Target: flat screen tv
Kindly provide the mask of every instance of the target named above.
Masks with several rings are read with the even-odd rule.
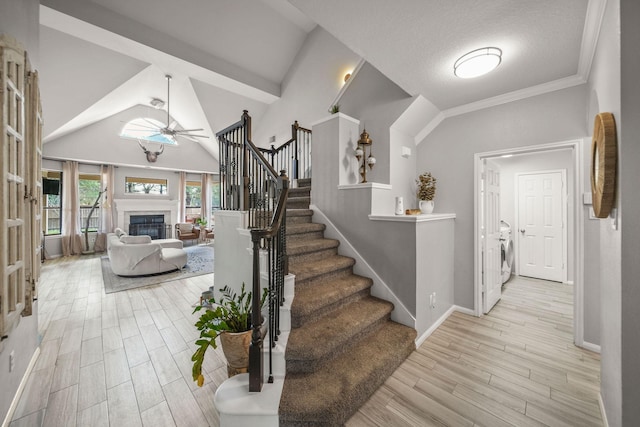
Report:
[[[60,181],[56,179],[49,179],[45,177],[43,177],[43,182],[42,180],[43,188],[43,194],[47,194],[58,195],[60,194]]]

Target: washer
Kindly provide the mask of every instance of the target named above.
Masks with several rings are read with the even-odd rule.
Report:
[[[510,224],[503,220],[501,220],[500,229],[501,252],[502,266],[501,264],[502,278],[502,284],[506,283],[511,278],[512,267],[514,259],[513,248],[513,242],[511,236],[512,232]]]

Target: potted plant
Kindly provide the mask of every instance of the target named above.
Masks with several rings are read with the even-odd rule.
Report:
[[[197,218],[195,221],[200,227],[202,229],[206,226],[207,222],[207,220],[203,218]]]
[[[191,359],[193,363],[192,371],[193,379],[201,387],[203,383],[202,366],[205,354],[209,347],[217,348],[216,339],[220,337],[222,348],[228,363],[227,368],[229,377],[241,373],[248,372],[249,359],[248,355],[252,332],[251,315],[252,292],[246,292],[244,282],[239,295],[227,286],[220,289],[222,296],[218,302],[214,297],[204,301],[194,309],[193,313],[206,309],[200,316],[195,325],[200,332],[200,338],[196,341],[197,349]],[[259,305],[262,309],[269,291],[265,288]]]
[[[425,172],[416,179],[417,189],[417,196],[420,201],[419,206],[422,213],[427,214],[432,213],[434,208],[434,199],[436,191],[436,187],[437,179],[429,172]]]

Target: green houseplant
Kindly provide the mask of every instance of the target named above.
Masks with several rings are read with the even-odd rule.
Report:
[[[207,222],[207,220],[203,218],[198,218],[194,221],[202,228],[204,228],[206,226]]]
[[[217,348],[216,339],[220,337],[224,354],[228,361],[227,369],[230,377],[238,373],[247,372],[248,366],[248,353],[252,329],[251,318],[252,292],[246,290],[243,282],[239,295],[226,285],[220,290],[222,297],[217,301],[214,297],[194,308],[193,314],[205,308],[195,325],[200,332],[200,337],[196,342],[197,348],[191,359],[193,363],[192,371],[193,379],[200,387],[205,382],[202,373],[202,365],[206,351],[211,347]],[[263,307],[269,292],[265,287],[259,306]]]

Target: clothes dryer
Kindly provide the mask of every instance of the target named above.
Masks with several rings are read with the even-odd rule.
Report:
[[[502,267],[501,265],[502,277],[502,283],[504,284],[510,279],[512,271],[512,267],[514,260],[512,233],[511,227],[509,223],[501,219],[500,231],[501,251]]]

